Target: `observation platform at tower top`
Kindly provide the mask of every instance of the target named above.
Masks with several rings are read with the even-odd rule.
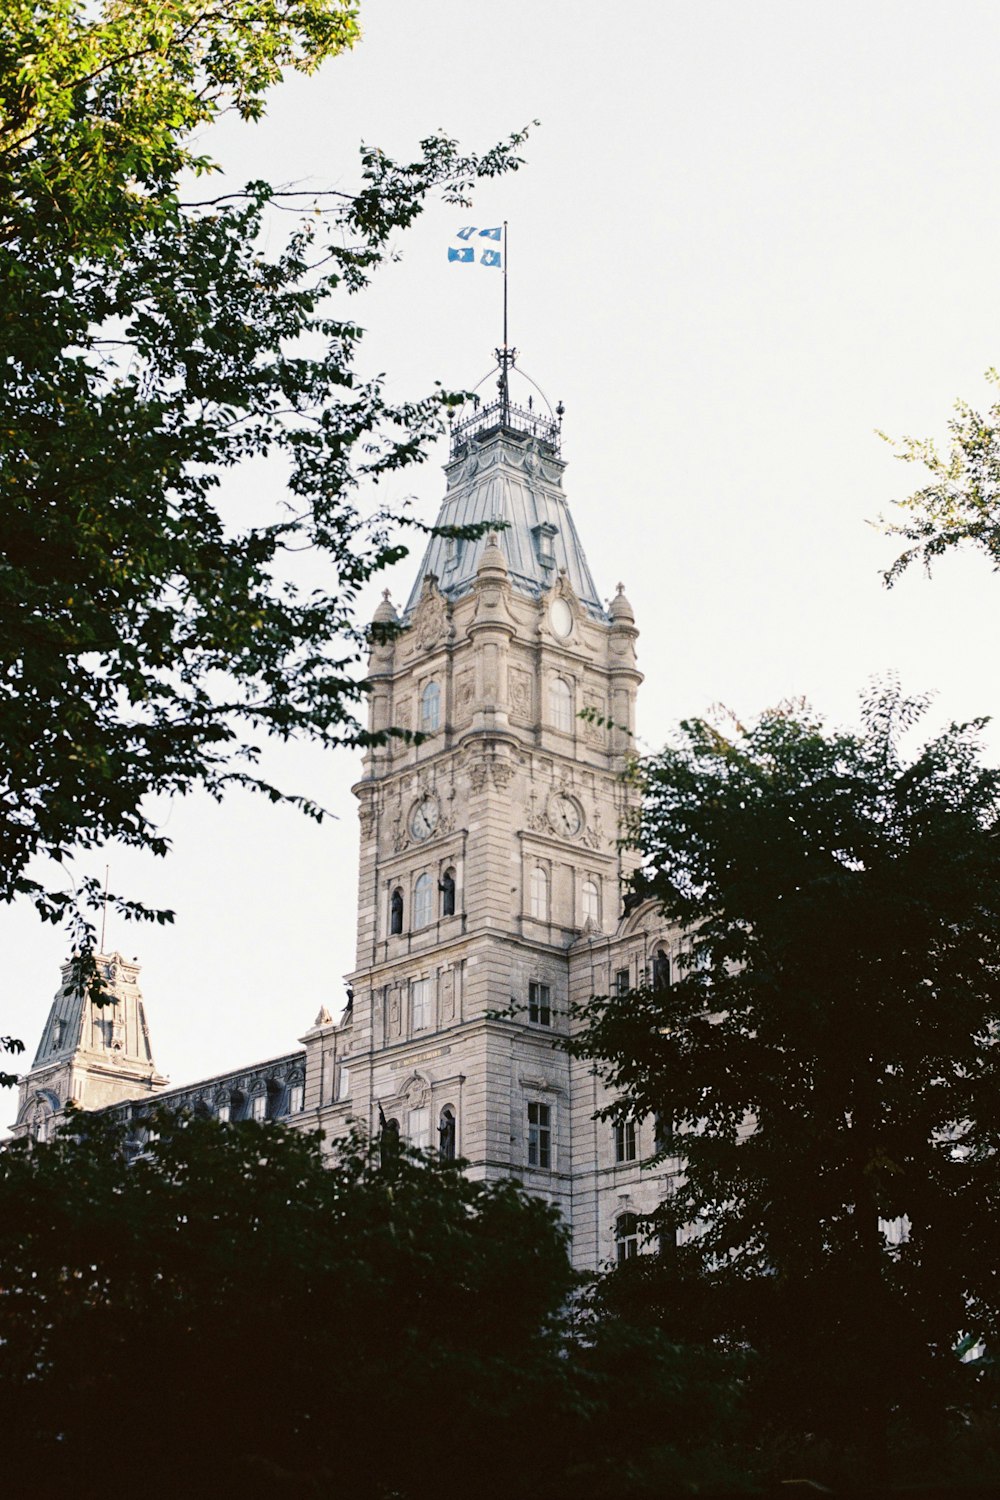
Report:
[[[504,431],[516,436],[530,436],[554,457],[559,457],[561,441],[561,419],[533,409],[532,405],[522,406],[502,397],[484,405],[474,399],[474,409],[471,414],[455,421],[451,429],[450,455],[452,459],[463,457],[473,442],[482,443]]]

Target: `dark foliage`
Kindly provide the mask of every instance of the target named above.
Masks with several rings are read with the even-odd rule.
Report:
[[[687,1486],[706,1466],[716,1418],[726,1399],[706,1362],[692,1362],[655,1332],[597,1318],[570,1305],[577,1283],[554,1211],[513,1183],[473,1184],[459,1167],[399,1149],[388,1173],[366,1140],[356,1135],[325,1152],[319,1138],[264,1124],[151,1115],[137,1142],[107,1118],[75,1114],[50,1143],[13,1145],[0,1154],[0,1400],[15,1445],[5,1448],[4,1479],[10,1491],[104,1495],[138,1488],[150,1498],[188,1493],[414,1496],[474,1490],[482,1496],[645,1496]]]
[[[672,1118],[681,1170],[657,1226],[670,1248],[676,1226],[687,1226],[680,1245],[632,1273],[631,1293],[673,1338],[753,1355],[748,1367],[758,1429],[779,1442],[808,1435],[882,1477],[890,1432],[908,1426],[944,1446],[957,1414],[974,1408],[984,1388],[981,1368],[960,1364],[955,1348],[969,1334],[996,1348],[1000,1307],[989,1225],[997,1210],[1000,1128],[997,1028],[1000,1021],[1000,774],[979,764],[975,725],[953,728],[906,761],[898,741],[923,708],[889,687],[866,701],[864,733],[829,733],[803,708],[782,709],[727,732],[700,720],[683,724],[680,743],[642,765],[644,805],[635,836],[645,860],[642,887],[690,937],[689,956],[676,985],[601,998],[582,1008],[571,1050],[598,1063],[626,1110]]]

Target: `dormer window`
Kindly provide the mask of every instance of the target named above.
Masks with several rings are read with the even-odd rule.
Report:
[[[420,732],[427,734],[437,731],[440,724],[440,688],[436,681],[430,681],[423,689],[420,699]]]
[[[542,568],[547,569],[554,568],[555,564],[554,539],[558,533],[558,528],[551,523],[543,522],[532,528],[532,533],[534,540],[537,559]]]

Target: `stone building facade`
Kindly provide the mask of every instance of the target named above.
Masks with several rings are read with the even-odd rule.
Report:
[[[678,943],[649,904],[621,915],[631,861],[619,838],[633,793],[625,777],[639,684],[634,613],[621,587],[606,609],[600,601],[563,492],[559,420],[510,403],[505,382],[499,399],[454,427],[439,528],[496,522],[496,528],[474,540],[432,536],[401,619],[386,596],[373,621],[369,711],[373,731],[400,731],[366,756],[356,790],[360,821],[357,942],[349,1009],[337,1021],[323,1009],[296,1052],[180,1089],[169,1089],[153,1065],[135,965],[114,954],[101,958],[116,1004],[96,1011],[63,978],[32,1067],[21,1083],[17,1131],[43,1135],[68,1098],[89,1109],[132,1100],[137,1131],[150,1097],[228,1118],[276,1118],[335,1137],[355,1118],[375,1133],[384,1117],[414,1144],[461,1156],[479,1179],[512,1175],[559,1208],[571,1228],[576,1263],[590,1269],[636,1251],[634,1217],[656,1206],[673,1162],[648,1164],[657,1151],[651,1119],[615,1125],[594,1119],[607,1097],[592,1070],[559,1050],[572,1003],[612,988],[667,981]]]

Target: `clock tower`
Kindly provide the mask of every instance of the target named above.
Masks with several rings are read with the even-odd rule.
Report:
[[[589,994],[596,945],[618,928],[627,863],[618,841],[632,793],[622,777],[630,748],[637,686],[634,618],[622,591],[607,609],[601,604],[562,489],[561,416],[512,403],[502,378],[500,399],[454,425],[438,530],[484,523],[490,529],[473,541],[439,534],[431,538],[401,619],[386,596],[374,619],[369,669],[371,730],[398,732],[368,754],[359,784],[361,839],[356,960],[348,1025],[319,1024],[308,1035],[307,1104],[318,1108],[326,1131],[337,1135],[350,1115],[377,1132],[381,1118],[396,1121],[405,1140],[465,1157],[477,1178],[515,1175],[574,1218],[574,1065],[556,1043],[567,1030],[573,967],[583,967]]]

